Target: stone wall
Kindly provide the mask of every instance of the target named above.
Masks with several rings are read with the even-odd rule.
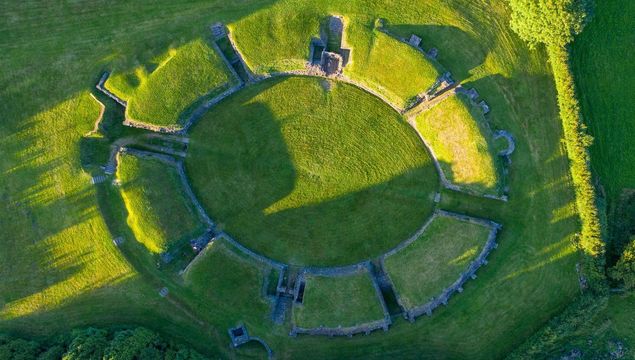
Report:
[[[482,266],[487,264],[487,258],[491,251],[497,247],[496,238],[497,233],[501,229],[501,225],[492,221],[454,213],[442,210],[437,210],[433,216],[424,226],[421,230],[407,241],[401,244],[396,248],[388,252],[379,259],[383,268],[386,257],[393,255],[404,248],[418,238],[433,219],[437,216],[441,216],[452,217],[464,221],[483,226],[490,227],[490,232],[488,238],[480,253],[468,266],[466,270],[462,272],[457,280],[447,287],[437,296],[427,303],[411,308],[406,307],[396,288],[395,293],[399,306],[403,309],[405,318],[411,321],[424,314],[430,316],[433,310],[442,305],[446,305],[453,294],[463,292],[463,287],[466,282],[471,279],[476,279],[476,271]],[[390,274],[387,275],[390,280]]]

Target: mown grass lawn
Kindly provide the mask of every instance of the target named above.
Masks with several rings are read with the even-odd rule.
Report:
[[[199,219],[195,209],[185,195],[176,169],[171,165],[155,159],[143,158],[133,155],[121,154],[119,158],[119,163],[116,176],[121,183],[121,192],[128,211],[128,223],[137,240],[145,245],[149,252],[159,254],[167,251],[172,247],[191,239],[204,231],[204,225]]]
[[[178,341],[189,343],[214,358],[231,358],[245,352],[228,347],[227,326],[236,324],[250,308],[221,302],[185,308],[178,302],[189,297],[186,288],[173,287],[167,300],[158,296],[158,290],[168,282],[155,269],[121,253],[110,240],[126,229],[125,208],[118,205],[107,223],[99,199],[108,198],[90,184],[80,162],[84,156],[82,135],[92,129],[97,111],[81,111],[101,72],[113,67],[126,72],[168,51],[209,34],[208,25],[219,20],[239,27],[241,20],[257,14],[264,20],[277,17],[291,22],[298,13],[313,9],[319,14],[337,13],[350,17],[360,14],[387,18],[390,24],[423,35],[426,45],[439,47],[441,63],[476,88],[492,107],[491,120],[497,127],[509,129],[518,141],[510,178],[510,200],[506,204],[444,191],[441,206],[493,219],[504,224],[498,249],[467,292],[426,320],[408,324],[399,320],[389,331],[351,339],[289,338],[287,330],[264,321],[249,331],[264,338],[282,358],[377,358],[389,353],[401,358],[435,357],[485,359],[500,358],[530,335],[579,292],[575,267],[576,257],[570,241],[579,230],[568,173],[567,161],[560,144],[561,132],[550,69],[541,51],[530,52],[509,29],[507,1],[475,2],[460,0],[450,2],[384,1],[313,2],[261,0],[247,3],[207,1],[185,3],[160,1],[149,3],[113,2],[107,4],[70,2],[55,4],[29,1],[4,3],[0,43],[0,82],[0,108],[4,117],[0,125],[0,239],[0,330],[48,338],[80,326],[144,325]],[[269,45],[271,38],[285,32],[261,32],[258,42],[277,61],[288,55]],[[112,219],[119,219],[123,226],[111,228]],[[308,52],[308,47],[285,51]],[[219,287],[210,298],[226,290]]]
[[[489,194],[498,195],[501,189],[501,182],[499,166],[493,139],[493,135],[481,110],[470,103],[463,94],[453,95],[416,117],[416,127],[428,144],[439,162],[442,170],[448,180],[453,183],[481,194]]]
[[[373,286],[370,276],[366,271],[352,275],[332,277],[309,275],[305,276],[306,283],[302,305],[294,305],[293,312],[293,319],[296,326],[304,328],[313,328],[322,326],[336,328],[340,326],[349,327],[372,321],[383,319],[383,310],[379,299]]]
[[[188,175],[197,194],[214,219],[239,241],[250,248],[275,259],[296,264],[327,265],[354,263],[378,255],[404,240],[417,230],[431,212],[433,192],[438,188],[438,178],[429,156],[415,133],[397,113],[374,97],[350,85],[326,82],[319,78],[293,77],[271,80],[254,86],[232,97],[206,115],[191,131],[190,155],[186,161]]]
[[[344,74],[385,96],[392,102],[401,108],[405,108],[418,94],[423,93],[434,84],[436,80],[443,72],[439,64],[426,58],[423,53],[404,43],[376,29],[373,19],[354,18],[348,25],[345,31],[346,45],[352,49],[352,62],[344,68]]]
[[[423,234],[416,240],[408,246],[395,254],[385,259],[385,268],[402,300],[403,306],[409,309],[425,304],[434,297],[440,295],[442,291],[459,278],[460,275],[479,254],[488,237],[490,229],[484,226],[463,221],[448,216],[437,216],[428,226]]]
[[[114,93],[128,101],[127,116],[131,119],[155,125],[179,127],[192,110],[201,97],[209,98],[220,93],[238,81],[216,51],[206,44],[205,40],[198,39],[172,50],[155,60],[155,64],[149,70],[144,66],[140,66],[130,71],[115,72],[106,82],[106,87]]]

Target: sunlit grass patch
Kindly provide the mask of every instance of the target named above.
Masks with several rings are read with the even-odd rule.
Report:
[[[294,325],[305,328],[313,328],[322,326],[335,328],[339,326],[349,327],[372,321],[384,319],[383,308],[367,271],[351,275],[331,277],[312,275],[305,275],[305,287],[302,305],[294,305],[293,314]]]
[[[348,24],[345,34],[346,43],[352,50],[352,62],[344,68],[344,74],[362,83],[386,97],[397,106],[404,108],[419,94],[424,92],[433,85],[436,80],[442,73],[440,65],[433,61],[426,58],[423,53],[404,43],[374,28],[374,23],[366,21],[354,20]]]
[[[449,97],[429,110],[422,113],[416,118],[416,125],[417,129],[426,141],[437,158],[444,174],[449,181],[460,186],[482,194],[489,194],[498,195],[502,187],[499,161],[494,146],[492,133],[481,110],[469,102],[465,96],[458,94]]]
[[[128,101],[127,116],[133,120],[161,126],[176,126],[181,125],[195,103],[202,97],[210,97],[221,92],[226,89],[237,81],[218,53],[206,44],[204,40],[197,39],[178,48],[170,50],[165,58],[158,62],[158,66],[150,72],[143,66],[124,72],[115,71],[107,81],[105,86],[112,92]]]
[[[402,300],[403,305],[408,309],[421,305],[431,300],[431,298],[440,295],[443,290],[454,282],[476,257],[487,240],[490,229],[482,225],[472,223],[445,216],[437,216],[432,221],[421,236],[408,246],[385,259],[385,268]]]
[[[256,73],[267,73],[272,72],[304,69],[309,57],[309,43],[312,36],[319,36],[320,23],[325,15],[311,9],[309,4],[298,5],[303,8],[295,10],[293,16],[288,16],[287,9],[275,11],[278,6],[274,5],[272,11],[254,13],[228,26],[238,49],[243,55],[248,66]]]
[[[128,223],[136,237],[151,253],[162,253],[169,250],[173,246],[198,234],[204,230],[204,226],[198,219],[195,208],[185,196],[176,169],[167,164],[155,159],[140,158],[136,156],[123,154],[119,156],[119,165],[117,171],[117,177],[121,183],[121,190],[128,212]]]

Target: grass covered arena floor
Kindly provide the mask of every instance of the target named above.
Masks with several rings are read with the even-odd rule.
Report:
[[[178,127],[183,124],[184,120],[203,96],[212,97],[227,89],[238,81],[217,52],[202,39],[197,39],[191,42],[170,50],[166,53],[156,58],[147,66],[138,66],[133,71],[115,72],[106,82],[106,87],[115,94],[128,102],[128,106],[126,115],[133,120],[154,125]]]
[[[274,78],[244,90],[210,111],[191,131],[190,156],[186,159],[187,173],[199,198],[214,219],[223,224],[224,229],[244,245],[276,260],[305,265],[346,265],[379,255],[407,238],[416,231],[431,213],[433,205],[432,198],[438,187],[438,178],[430,157],[417,135],[399,115],[376,98],[353,86],[309,77]]]
[[[463,0],[443,2],[381,1],[316,2],[260,0],[243,4],[219,1],[131,3],[76,3],[8,2],[3,5],[0,46],[9,55],[0,56],[1,104],[4,119],[0,125],[0,226],[0,330],[47,339],[80,326],[144,325],[178,341],[188,343],[211,357],[227,358],[265,354],[228,347],[227,327],[246,320],[252,334],[263,337],[280,358],[375,358],[386,352],[400,358],[429,357],[488,359],[502,357],[564,307],[579,291],[575,265],[578,259],[572,241],[579,229],[556,104],[552,75],[543,51],[530,51],[508,28],[508,2],[495,0],[485,4]],[[387,331],[361,337],[328,339],[306,336],[290,338],[286,327],[272,325],[267,308],[252,316],[253,304],[221,301],[234,285],[230,280],[217,281],[200,303],[181,281],[161,274],[123,248],[135,244],[132,233],[122,248],[115,247],[111,239],[127,230],[125,208],[114,201],[109,184],[91,185],[89,172],[103,164],[105,156],[87,151],[85,134],[92,130],[100,109],[89,95],[103,70],[117,69],[127,73],[168,51],[209,35],[208,25],[221,20],[233,28],[237,45],[252,68],[295,67],[308,56],[308,35],[314,35],[322,18],[333,13],[349,17],[386,18],[393,30],[418,33],[427,45],[439,48],[439,61],[467,87],[475,87],[491,107],[490,120],[494,128],[508,129],[515,137],[517,146],[510,174],[510,199],[505,203],[443,190],[440,208],[491,219],[503,225],[497,250],[474,282],[446,308],[412,324],[399,320]],[[256,95],[249,87],[234,97],[248,99]],[[157,290],[168,285],[171,295],[161,299]],[[105,101],[107,111],[121,111],[115,103]],[[229,279],[234,275],[218,271],[215,276]],[[207,185],[196,191],[212,191]]]
[[[383,310],[379,299],[373,286],[371,278],[367,272],[362,272],[354,274],[334,277],[312,275],[305,275],[306,286],[302,305],[295,304],[293,310],[293,319],[296,326],[306,328],[329,327],[327,328],[351,327],[365,323],[383,319]]]
[[[447,287],[459,278],[460,274],[466,270],[471,262],[478,256],[486,242],[491,229],[487,227],[446,216],[436,216],[428,226],[423,234],[412,243],[403,249],[385,259],[385,269],[402,301],[402,305],[408,309],[424,304],[440,294]]]

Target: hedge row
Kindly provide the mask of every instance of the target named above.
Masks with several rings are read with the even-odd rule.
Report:
[[[595,190],[592,184],[592,174],[590,168],[590,157],[588,149],[593,139],[587,134],[582,117],[579,102],[576,96],[574,80],[569,60],[569,51],[567,46],[549,45],[547,48],[557,90],[560,113],[569,160],[571,174],[576,194],[576,205],[581,223],[581,231],[579,235],[578,244],[584,255],[583,260],[583,271],[592,290],[603,292],[606,288],[604,269],[604,254],[605,250],[598,213]]]

